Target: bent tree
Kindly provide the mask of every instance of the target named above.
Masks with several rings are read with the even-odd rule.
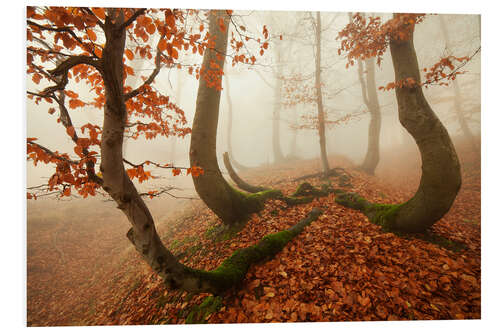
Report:
[[[395,88],[400,122],[416,141],[422,158],[422,173],[419,186],[413,197],[405,203],[394,205],[383,205],[373,204],[354,194],[339,195],[336,199],[341,204],[362,210],[373,222],[381,225],[388,229],[406,232],[424,232],[448,212],[461,186],[460,166],[454,146],[446,129],[427,102],[423,93],[419,67],[413,41],[414,26],[423,19],[423,15],[411,14],[396,14],[387,22],[381,25],[380,18],[371,18],[367,21],[357,13],[351,22],[338,35],[343,40],[339,51],[347,51],[350,66],[354,64],[354,60],[377,56],[379,65],[382,56],[389,46],[395,73],[395,82],[388,84],[386,89]]]
[[[281,250],[285,244],[321,213],[316,209],[294,227],[276,234],[268,235],[254,246],[237,251],[213,271],[192,269],[180,263],[161,241],[150,212],[132,180],[136,178],[141,182],[151,178],[151,172],[143,170],[148,164],[178,170],[171,166],[148,161],[136,164],[123,159],[123,143],[125,130],[132,128],[131,137],[145,136],[151,138],[156,136],[185,135],[190,129],[176,125],[185,123],[183,112],[165,96],[153,89],[154,80],[164,66],[175,66],[180,52],[194,49],[201,53],[210,46],[208,34],[203,38],[200,32],[190,35],[183,29],[186,21],[201,16],[193,11],[147,9],[39,7],[27,7],[27,32],[28,74],[34,83],[47,85],[40,91],[28,91],[28,96],[38,103],[57,104],[60,110],[59,121],[72,141],[76,157],[49,148],[37,142],[37,138],[27,138],[28,160],[55,165],[56,170],[48,182],[46,190],[68,197],[73,189],[81,196],[95,195],[97,190],[102,189],[112,198],[131,224],[127,236],[152,269],[163,278],[167,287],[194,292],[220,293],[240,282],[251,264],[271,256]],[[76,131],[67,106],[72,109],[92,106],[103,110],[103,126],[89,123],[80,127],[81,134]],[[155,68],[139,87],[133,88],[125,84],[127,75],[134,75],[130,61],[136,56],[155,60]],[[86,83],[96,95],[93,102],[83,102],[77,93],[69,89],[68,83]],[[200,169],[194,166],[187,171],[200,174]],[[140,45],[134,44],[140,39],[151,44]],[[100,157],[100,173],[94,170]],[[214,31],[213,17],[209,31]],[[71,98],[67,103],[60,95]],[[53,114],[56,108],[49,108],[49,114]],[[33,193],[28,193],[28,198],[36,198]],[[198,30],[203,31],[203,21]],[[177,123],[170,124],[171,117]],[[133,166],[125,170],[125,164]],[[145,194],[154,196],[154,191]]]
[[[221,92],[221,83],[228,41],[228,28],[230,17],[226,11],[219,10],[212,13],[209,17],[209,33],[213,38],[211,46],[205,51],[201,69],[202,78],[199,82],[195,114],[192,129],[190,152],[190,162],[192,167],[199,166],[205,171],[198,177],[193,177],[194,186],[199,196],[204,202],[222,221],[226,225],[234,225],[243,222],[249,214],[262,210],[264,199],[277,195],[280,191],[270,190],[250,195],[241,192],[232,187],[223,177],[217,161],[216,142]]]

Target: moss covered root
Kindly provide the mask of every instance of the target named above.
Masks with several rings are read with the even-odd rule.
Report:
[[[381,226],[384,231],[393,233],[401,237],[409,238],[416,238],[424,240],[442,247],[456,252],[465,248],[465,244],[464,244],[447,239],[428,230],[420,233],[409,232],[405,230],[401,230],[396,227],[396,221],[401,210],[407,203],[397,204],[382,204],[372,203],[356,193],[339,190],[335,190],[336,196],[335,201],[340,204],[346,207],[358,210],[365,214],[368,218],[370,222]]]
[[[308,225],[319,217],[322,212],[315,207],[306,217],[290,228],[286,230],[265,236],[255,245],[235,251],[232,255],[221,263],[216,269],[209,271],[199,270],[185,267],[187,274],[197,276],[206,283],[207,290],[215,294],[220,294],[238,284],[243,280],[250,266],[251,265],[266,260],[275,256],[286,244],[303,230]]]

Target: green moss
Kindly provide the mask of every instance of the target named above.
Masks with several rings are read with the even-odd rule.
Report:
[[[336,197],[335,198],[335,202],[346,207],[362,211],[363,213],[371,205],[367,200],[356,193],[351,192],[337,191]]]
[[[382,226],[383,229],[387,231],[392,230],[397,217],[397,215],[401,208],[405,204],[371,204],[366,208],[365,207],[364,212],[372,223]]]
[[[217,268],[211,271],[198,270],[187,267],[184,268],[188,275],[195,275],[202,281],[206,281],[214,293],[218,294],[240,283],[244,278],[250,266],[251,265],[272,257],[282,250],[285,245],[294,237],[302,231],[305,226],[309,224],[318,217],[321,213],[318,209],[314,209],[309,215],[294,226],[287,230],[282,231],[264,236],[256,245],[237,250],[229,257],[222,262]]]

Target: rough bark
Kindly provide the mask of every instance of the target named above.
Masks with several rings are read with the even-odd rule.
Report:
[[[326,143],[325,118],[322,94],[321,79],[321,17],[320,12],[316,12],[315,37],[316,52],[315,59],[315,82],[317,98],[318,127],[319,142],[320,148],[321,160],[323,172],[327,174],[330,168],[329,166],[327,154]]]
[[[470,129],[462,108],[462,95],[457,80],[452,80],[451,84],[453,88],[454,96],[454,107],[457,118],[464,137],[469,144],[477,151],[479,148],[473,135]],[[448,47],[450,43],[450,40],[447,28],[442,15],[439,15],[441,31],[445,39],[445,47]]]
[[[105,22],[105,29],[106,43],[103,50],[101,72],[104,82],[106,102],[104,109],[104,117],[101,150],[101,169],[103,181],[103,188],[113,199],[126,216],[132,226],[127,235],[137,250],[145,260],[165,281],[168,286],[173,288],[192,289],[192,285],[197,285],[201,283],[197,277],[187,278],[184,266],[177,261],[173,255],[163,245],[156,231],[153,219],[147,207],[138,193],[134,185],[127,175],[123,163],[123,137],[127,114],[123,89],[123,63],[122,63],[126,32],[125,28],[119,28],[123,21],[123,11],[110,9],[107,14],[117,19],[113,22],[108,16]]]
[[[157,274],[164,279],[168,289],[180,289],[192,292],[202,292],[221,293],[242,281],[250,265],[272,256],[282,249],[288,241],[299,233],[308,224],[317,218],[321,212],[316,208],[295,226],[279,233],[266,236],[255,246],[237,251],[216,269],[212,271],[203,271],[190,268],[180,263],[161,241],[155,228],[154,221],[150,212],[125,170],[122,157],[124,131],[127,115],[123,90],[123,54],[125,43],[126,28],[122,26],[124,20],[122,10],[109,9],[104,27],[106,40],[101,63],[99,67],[104,83],[106,101],[104,111],[104,119],[101,149],[101,166],[103,189],[109,194],[126,216],[132,226],[126,235],[144,259]]]
[[[204,171],[203,175],[193,178],[195,188],[200,197],[211,210],[227,225],[232,225],[244,221],[249,214],[262,210],[262,200],[254,196],[248,196],[236,190],[225,181],[218,165],[216,151],[216,140],[221,92],[215,88],[208,85],[206,81],[201,76],[199,83],[195,114],[192,129],[190,151],[190,165],[201,167]],[[225,11],[213,11],[209,18],[209,32],[211,36],[215,36],[215,44],[213,49],[206,48],[201,66],[209,70],[211,62],[217,64],[218,68],[224,68],[224,57],[217,57],[217,52],[225,53],[227,48],[227,31],[229,19]],[[218,22],[219,18],[223,20],[225,31],[221,31]]]
[[[362,88],[363,94],[363,99],[367,107],[370,114],[370,122],[368,132],[368,148],[363,162],[359,168],[369,174],[373,175],[380,159],[380,150],[379,145],[381,125],[381,115],[375,80],[375,62],[374,58],[370,58],[365,61],[367,73],[366,76],[366,83],[363,77],[363,68],[362,61],[359,61],[358,73]]]
[[[428,104],[419,85],[411,87],[405,86],[396,88],[396,95],[400,122],[416,141],[422,160],[422,174],[419,186],[414,196],[408,201],[399,205],[383,205],[369,206],[366,200],[360,202],[344,196],[335,200],[340,203],[353,207],[359,205],[360,209],[373,215],[372,219],[377,223],[389,229],[411,233],[424,232],[448,212],[461,186],[460,164],[452,142],[446,129]],[[390,48],[395,74],[395,82],[412,77],[420,84],[420,76],[418,63],[413,41],[413,31],[408,40],[391,40]]]

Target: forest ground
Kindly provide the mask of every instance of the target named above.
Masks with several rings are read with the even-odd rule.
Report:
[[[288,207],[279,201],[270,200],[261,213],[252,215],[245,228],[228,240],[214,240],[213,231],[218,219],[199,201],[162,198],[149,201],[163,242],[188,266],[212,270],[235,250],[254,244],[264,235],[285,229],[295,224],[314,207],[321,207],[323,214],[287,245],[274,259],[251,267],[242,285],[223,297],[217,311],[206,315],[207,323],[224,323],[441,319],[479,319],[481,312],[481,173],[480,155],[459,144],[457,148],[461,160],[463,180],[462,187],[450,212],[433,227],[434,232],[453,240],[465,243],[467,248],[459,252],[453,252],[422,240],[401,238],[370,223],[363,214],[336,204],[334,194],[316,199],[310,204]],[[28,203],[27,242],[27,326],[158,324],[177,324],[186,322],[186,318],[208,294],[189,295],[185,292],[167,291],[162,282],[142,260],[125,236],[130,225],[112,203],[94,199],[81,202],[57,202],[49,200]],[[344,168],[352,178],[350,191],[358,192],[369,200],[381,203],[401,202],[410,198],[418,186],[420,162],[415,159],[416,151],[394,151],[383,154],[376,176],[369,176],[357,171],[350,161],[340,156],[331,156],[330,165]],[[298,184],[293,178],[319,171],[320,160],[297,161],[294,165],[264,166],[239,174],[248,182],[280,189],[290,195]],[[338,178],[332,177],[332,186],[339,187]],[[316,186],[322,183],[318,178],[310,181]]]

